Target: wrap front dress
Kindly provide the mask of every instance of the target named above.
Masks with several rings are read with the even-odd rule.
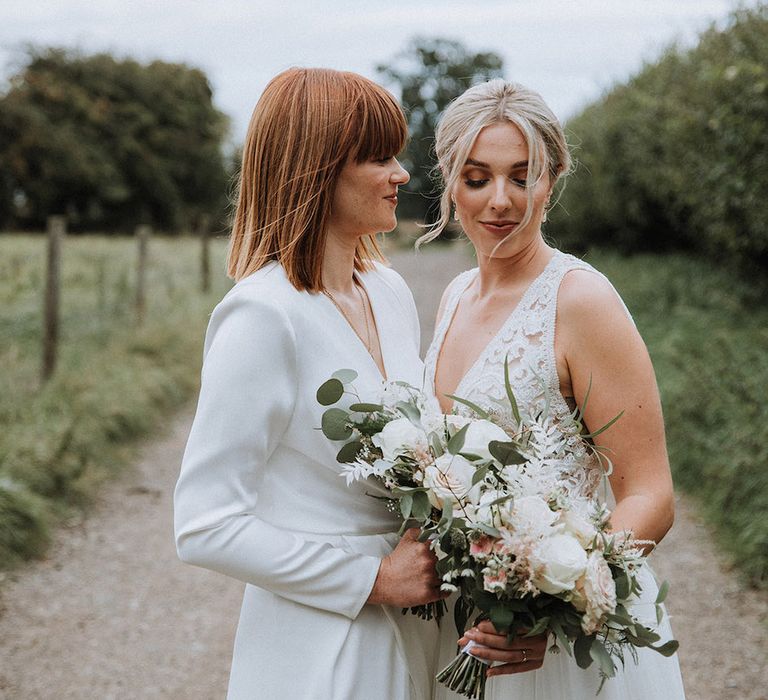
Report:
[[[234,649],[228,696],[230,700],[278,699],[297,700],[427,700],[431,697],[438,643],[436,625],[386,606],[366,604],[381,561],[397,545],[398,518],[385,508],[372,482],[359,482],[347,487],[335,455],[340,446],[329,441],[319,429],[324,408],[316,402],[316,389],[338,369],[353,369],[359,374],[353,384],[361,402],[379,397],[384,377],[353,329],[325,295],[295,290],[281,266],[273,262],[235,285],[213,312],[206,336],[200,398],[175,493],[175,527],[178,552],[183,560],[243,580],[246,586]],[[420,387],[423,379],[417,314],[410,291],[396,272],[377,264],[374,270],[356,274],[368,293],[379,335],[387,379],[406,381]]]

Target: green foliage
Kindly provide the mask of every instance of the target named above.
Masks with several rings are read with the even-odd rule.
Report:
[[[8,90],[0,96],[0,217],[0,225],[39,226],[49,214],[67,214],[74,228],[127,228],[143,221],[173,231],[190,225],[202,212],[221,218],[228,176],[221,147],[227,128],[227,118],[213,106],[211,89],[204,72],[187,66],[157,61],[144,65],[132,60],[119,60],[107,54],[89,56],[58,49],[29,50],[25,67],[10,78]]]
[[[434,165],[433,146],[436,125],[442,112],[449,102],[473,85],[503,75],[501,56],[491,52],[472,53],[458,41],[421,37],[415,39],[388,64],[378,66],[377,71],[385,80],[398,86],[400,91],[400,99],[409,122],[410,139],[402,162],[411,175],[410,183],[403,190],[417,195],[403,198],[400,211],[404,217],[421,218],[429,222],[434,221],[438,210],[431,173]]]
[[[547,228],[561,246],[582,251],[597,245],[628,252],[682,250],[697,251],[717,261],[729,261],[758,271],[768,269],[768,199],[764,196],[768,186],[768,13],[768,5],[734,12],[726,29],[709,28],[694,49],[669,48],[657,62],[647,66],[625,85],[617,86],[566,125],[578,163]]]
[[[42,387],[40,383],[44,242],[43,237],[1,235],[0,240],[0,424],[0,561],[3,566],[44,552],[50,522],[87,503],[101,482],[123,469],[130,460],[133,440],[156,430],[165,416],[189,398],[197,387],[204,327],[209,312],[229,284],[221,274],[209,296],[198,293],[198,248],[187,241],[151,240],[148,276],[148,313],[142,329],[135,326],[132,306],[135,241],[121,238],[83,237],[65,240],[62,275],[62,307],[60,357],[55,375]],[[216,243],[215,254],[223,262],[224,246]]]
[[[741,279],[719,266],[681,255],[619,257],[603,253],[586,258],[614,282],[628,305],[649,348],[658,380],[663,403],[671,465],[676,485],[693,494],[702,505],[709,524],[751,584],[762,587],[768,586],[768,493],[768,403],[765,398],[768,374],[768,309],[749,279]]]
[[[339,379],[331,378],[322,384],[318,389],[316,393],[316,398],[319,403],[324,406],[332,405],[340,400],[344,392],[344,385]]]

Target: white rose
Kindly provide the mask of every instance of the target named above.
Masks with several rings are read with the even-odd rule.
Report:
[[[565,532],[574,536],[580,543],[585,548],[589,547],[592,543],[597,534],[597,530],[591,522],[580,514],[572,510],[568,510],[564,512],[562,519]]]
[[[544,593],[556,594],[572,590],[576,581],[584,574],[587,563],[587,556],[583,548],[573,536],[565,534],[559,534],[551,537],[544,538],[536,547],[531,558],[536,574],[533,579],[533,583]]]
[[[582,593],[586,600],[586,611],[582,619],[582,629],[587,634],[593,634],[599,630],[605,620],[605,616],[614,612],[616,608],[616,595],[615,584],[609,566],[600,552],[593,552],[588,558],[583,580]]]
[[[459,455],[454,456],[447,453],[440,457],[431,465],[424,470],[423,486],[429,488],[428,495],[431,504],[437,508],[442,508],[445,499],[450,499],[456,502],[468,501],[476,505],[480,492],[480,484],[472,486],[472,479],[475,472],[475,467],[471,462]]]
[[[548,503],[538,496],[526,496],[515,499],[510,522],[517,529],[525,530],[533,534],[550,536],[554,532],[550,531],[558,518],[558,514],[550,509]]]
[[[418,449],[428,449],[426,434],[408,419],[404,417],[393,420],[386,424],[380,433],[373,436],[372,443],[381,449],[384,459],[391,462],[395,461],[398,455]]]
[[[470,422],[465,437],[464,444],[461,450],[463,453],[477,455],[484,459],[491,460],[492,456],[488,449],[488,444],[492,441],[509,442],[510,438],[500,427],[487,420],[475,420]]]

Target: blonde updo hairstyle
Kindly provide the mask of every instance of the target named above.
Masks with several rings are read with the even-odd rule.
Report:
[[[437,127],[435,147],[443,188],[440,203],[440,218],[428,232],[419,239],[419,244],[432,240],[440,234],[450,221],[451,214],[452,194],[477,137],[483,128],[498,123],[508,121],[519,128],[528,145],[527,210],[518,228],[524,228],[531,221],[533,209],[533,189],[546,174],[549,178],[551,188],[571,170],[571,159],[563,130],[557,118],[538,93],[516,83],[495,79],[471,87],[450,103],[443,114]]]

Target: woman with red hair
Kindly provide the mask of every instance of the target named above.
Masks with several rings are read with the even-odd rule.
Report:
[[[200,398],[175,495],[175,529],[179,555],[185,561],[236,577],[247,584],[236,638],[228,698],[429,700],[432,690],[438,628],[400,610],[442,598],[431,552],[410,533],[398,539],[399,519],[382,506],[374,484],[345,485],[334,447],[319,430],[323,408],[315,400],[316,388],[341,367],[356,370],[355,388],[362,401],[378,397],[384,379],[422,383],[418,321],[412,296],[400,277],[385,266],[374,235],[395,228],[398,187],[410,179],[394,157],[403,147],[407,132],[402,110],[389,93],[360,75],[321,69],[290,69],[273,79],[258,102],[247,133],[227,269],[237,283],[213,312],[206,337]]]

